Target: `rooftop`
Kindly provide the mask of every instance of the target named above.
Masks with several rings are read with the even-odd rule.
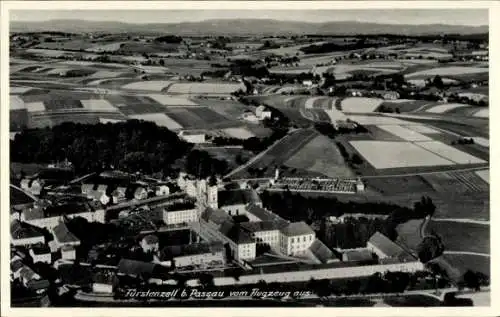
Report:
[[[242,204],[244,205],[254,203],[252,204],[261,203],[261,200],[256,191],[252,189],[238,189],[234,190],[226,190],[218,192],[218,198],[219,206],[228,206]]]
[[[286,235],[287,236],[299,236],[303,235],[314,234],[314,232],[305,222],[301,221],[302,222],[297,222],[291,223],[287,226],[285,227],[281,230],[282,234]]]
[[[255,204],[252,204],[247,207],[247,211],[262,221],[269,221],[273,222],[278,223],[278,226],[282,227],[287,226],[289,222],[285,220],[276,214]]]
[[[217,209],[208,208],[202,213],[201,218],[207,222],[211,222],[217,224],[215,225],[220,225],[226,221],[231,221],[231,216],[230,216],[225,212],[221,210]]]
[[[352,250],[344,252],[347,258],[347,261],[369,261],[373,260],[373,256],[371,252],[367,249],[362,249],[358,250]]]
[[[36,245],[38,246],[34,246],[30,249],[32,250],[34,254],[38,255],[47,254],[51,253],[50,248],[48,246],[44,245]]]
[[[318,239],[317,239],[310,245],[309,249],[314,255],[317,259],[318,259],[323,263],[327,263],[331,260],[337,260],[337,259],[332,251],[324,244]]]
[[[236,224],[231,227],[231,229],[227,232],[226,236],[231,240],[237,244],[243,244],[250,243],[254,242],[254,239],[250,236],[251,235],[244,230],[242,229],[240,225]]]
[[[170,259],[181,256],[198,255],[196,254],[212,253],[224,251],[223,243],[219,242],[215,242],[213,243],[199,243],[182,245],[168,246],[163,249],[161,255],[161,259]]]
[[[144,241],[148,244],[154,244],[158,243],[159,240],[157,236],[155,235],[147,235],[143,238],[143,242]]]
[[[133,276],[137,276],[144,273],[148,274],[152,274],[153,273],[156,266],[156,264],[152,263],[134,260],[126,259],[121,259],[119,263],[118,264],[118,272],[124,274]]]
[[[261,221],[257,222],[246,222],[240,223],[241,227],[245,230],[249,232],[258,232],[267,231],[280,230],[279,223],[278,223],[271,221]]]
[[[382,252],[388,257],[398,258],[402,261],[412,259],[414,258],[404,249],[399,245],[388,238],[384,235],[379,232],[375,232],[369,240],[368,243],[370,243]]]
[[[70,232],[65,223],[61,222],[56,226],[52,229],[55,239],[61,243],[65,243],[78,242],[80,241],[74,234]]]
[[[24,223],[17,220],[13,220],[10,227],[11,237],[13,239],[24,239],[38,237],[42,237],[44,236],[40,229],[34,226],[27,223]]]

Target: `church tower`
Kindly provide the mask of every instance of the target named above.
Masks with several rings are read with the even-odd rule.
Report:
[[[208,206],[214,209],[218,209],[218,189],[217,182],[216,178],[212,176],[209,180],[207,186],[207,192],[206,190],[207,196],[207,202]]]

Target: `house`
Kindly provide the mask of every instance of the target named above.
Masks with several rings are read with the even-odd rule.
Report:
[[[198,211],[194,204],[187,206],[184,208],[174,208],[170,206],[163,208],[163,221],[168,225],[174,225],[186,223],[194,222],[198,220]]]
[[[76,246],[80,245],[80,240],[72,233],[69,230],[64,222],[61,222],[51,230],[54,236],[54,240],[58,248],[62,248],[64,246]]]
[[[11,239],[11,243],[15,246],[28,246],[38,244],[45,244],[45,239],[44,235],[40,229],[28,223],[24,223],[14,219],[11,223],[10,229]]]
[[[113,204],[117,204],[122,202],[126,200],[126,187],[119,186],[111,192],[111,200]]]
[[[399,260],[401,262],[411,262],[417,259],[399,245],[391,240],[387,237],[379,232],[375,232],[372,236],[367,243],[367,249],[376,254],[380,260],[386,259],[390,258]]]
[[[307,87],[311,87],[313,84],[314,83],[310,80],[304,80],[302,83],[303,85]]]
[[[356,181],[356,191],[359,192],[363,192],[365,189],[365,185],[363,181],[358,177]]]
[[[51,229],[59,224],[64,217],[68,218],[81,217],[90,222],[98,222],[105,223],[105,211],[100,202],[85,201],[87,202],[72,202],[44,207],[36,207],[24,210],[20,218],[21,220],[38,227],[43,228]]]
[[[255,259],[256,255],[256,245],[255,241],[250,234],[249,234],[238,224],[232,224],[228,230],[223,230],[223,232],[230,241],[230,245],[232,246],[233,255],[236,260],[241,262],[241,261],[245,260],[249,261]]]
[[[76,259],[76,250],[74,246],[72,245],[65,245],[61,247],[61,258],[64,260],[72,261]]]
[[[159,249],[159,240],[157,236],[155,235],[146,235],[141,241],[140,245],[145,253],[152,252],[157,252]]]
[[[277,228],[283,228],[288,226],[289,222],[285,220],[276,214],[264,208],[260,205],[256,204],[249,204],[247,208],[247,212],[246,216],[250,221],[254,221],[273,222]]]
[[[262,202],[259,196],[255,190],[251,189],[238,189],[236,190],[224,190],[218,192],[218,207],[223,210],[227,212],[230,216],[243,215],[247,215],[247,208],[251,203],[262,208]]]
[[[272,250],[279,251],[280,241],[280,229],[279,224],[272,221],[258,221],[256,222],[245,222],[240,224],[242,229],[248,232],[258,245],[264,244],[265,245],[269,245]]]
[[[322,242],[318,239],[315,239],[306,252],[309,256],[309,258],[315,259],[317,263],[321,263],[326,264],[330,263],[339,262],[339,260],[331,250]]]
[[[160,184],[155,187],[155,195],[158,196],[162,196],[169,195],[170,193],[170,188],[165,184]]]
[[[260,120],[269,119],[273,116],[272,115],[271,111],[264,106],[263,105],[259,105],[256,109],[255,113],[256,117]]]
[[[190,266],[222,266],[225,262],[225,248],[221,242],[214,242],[210,243],[198,243],[183,245],[169,246],[164,248],[161,253],[159,259],[160,264],[172,263],[172,266],[179,268]]]
[[[20,272],[23,267],[24,267],[24,263],[22,261],[20,257],[15,257],[11,259],[10,264],[11,280],[15,280],[19,278],[20,278]]]
[[[49,283],[46,279],[42,279],[41,276],[36,273],[30,268],[28,266],[24,266],[20,271],[19,273],[19,277],[22,284],[29,289],[32,290],[39,292],[48,289],[49,285]]]
[[[381,95],[383,99],[388,100],[394,100],[399,99],[400,96],[398,92],[392,91],[386,91],[381,94]]]
[[[49,248],[45,245],[40,245],[38,246],[33,246],[29,251],[29,253],[33,260],[33,263],[36,263],[40,262],[44,263],[51,264],[52,260],[51,256],[51,252]]]
[[[188,131],[184,130],[179,132],[179,137],[187,142],[195,144],[205,143],[206,141],[206,135],[204,132],[194,131]]]
[[[30,193],[35,196],[39,196],[41,192],[45,185],[44,181],[40,179],[23,179],[22,181],[21,179],[20,187],[24,190]]]
[[[302,221],[288,224],[287,226],[281,229],[280,244],[280,252],[285,255],[303,255],[307,249],[311,246],[315,239],[315,233],[306,223]]]

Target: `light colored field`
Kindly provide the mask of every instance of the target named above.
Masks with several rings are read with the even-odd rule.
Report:
[[[86,109],[96,111],[118,111],[111,103],[106,100],[102,99],[92,99],[90,100],[81,100],[82,106]]]
[[[324,97],[310,97],[312,98],[308,98],[305,103],[305,107],[306,109],[310,109],[314,108],[314,103],[315,101],[323,98]]]
[[[137,68],[147,73],[154,74],[162,74],[166,73],[169,69],[165,67],[159,66],[152,66],[140,65],[142,66],[138,66]]]
[[[102,71],[98,71],[88,76],[87,78],[97,78],[95,79],[111,78],[116,77],[121,74],[120,72],[116,72],[104,70],[100,70]]]
[[[168,90],[169,93],[192,94],[229,94],[237,91],[241,88],[244,92],[246,89],[245,85],[241,83],[177,83],[170,86]]]
[[[99,122],[104,124],[109,123],[116,123],[124,121],[124,120],[111,119],[103,118],[99,118]]]
[[[163,113],[152,113],[148,114],[134,115],[129,116],[130,118],[154,122],[155,123],[159,126],[165,127],[171,130],[175,130],[180,129],[183,127],[181,125]]]
[[[384,116],[374,116],[352,115],[348,115],[349,119],[358,123],[362,125],[405,125],[412,124],[412,122],[400,120],[400,119]]]
[[[424,135],[399,125],[378,125],[377,127],[401,138],[407,141],[431,141],[432,139],[427,136]]]
[[[460,97],[464,97],[475,100],[488,99],[488,95],[487,94],[479,93],[466,92],[462,92],[457,95]]]
[[[423,87],[427,84],[426,83],[425,79],[410,79],[406,81],[408,83],[415,86],[419,87]]]
[[[452,66],[448,67],[440,67],[419,71],[409,74],[404,76],[409,78],[423,75],[426,76],[433,76],[437,75],[444,76],[459,75],[468,74],[483,73],[488,72],[487,68],[474,67],[460,66]]]
[[[25,107],[28,111],[29,112],[38,112],[45,111],[46,109],[43,102],[30,102],[32,103],[27,103],[26,102]]]
[[[475,173],[482,179],[489,184],[489,169],[485,170],[476,171]]]
[[[358,113],[367,113],[372,112],[379,107],[383,100],[383,99],[374,98],[358,97],[345,98],[341,103],[341,107],[343,112]]]
[[[485,108],[480,110],[476,112],[475,112],[473,116],[475,117],[484,118],[489,118],[489,109],[487,108]]]
[[[23,100],[20,97],[11,95],[10,98],[9,110],[16,110],[25,109],[25,104]]]
[[[255,136],[252,132],[247,129],[243,127],[239,127],[241,128],[229,128],[221,130],[223,131],[223,132],[231,137],[240,139],[244,139],[244,140]]]
[[[413,102],[416,100],[406,99],[396,99],[394,100],[387,100],[384,102],[389,103],[397,104],[402,103]]]
[[[28,91],[32,90],[34,88],[28,87],[21,87],[14,86],[10,87],[10,94],[22,94],[27,92]]]
[[[174,82],[168,81],[158,80],[156,81],[147,81],[135,82],[127,84],[121,87],[123,89],[138,90],[159,91],[160,91],[169,85],[173,83]]]
[[[312,71],[312,69],[311,67],[307,67],[301,66],[303,67],[274,67],[270,69],[269,70],[270,73],[277,74],[295,74],[308,73]]]
[[[483,160],[461,151],[451,146],[438,141],[430,141],[426,142],[422,142],[414,143],[423,148],[458,164],[466,164],[487,163]]]
[[[84,51],[93,52],[114,51],[116,51],[120,49],[121,42],[117,42],[117,43],[106,44],[102,45],[97,45],[87,49]]]
[[[314,138],[288,159],[284,164],[291,167],[303,169],[313,172],[317,172],[330,177],[343,177],[347,178],[355,176],[346,164],[336,145],[327,136],[319,135]]]
[[[347,118],[347,116],[342,112],[333,107],[330,109],[325,109],[325,113],[329,116],[332,123],[334,123],[338,120],[340,120],[345,121]]]
[[[180,106],[178,105],[187,106],[194,106],[198,105],[194,102],[186,98],[184,98],[173,96],[157,94],[151,94],[147,95],[144,95],[153,99],[159,103],[166,106]]]
[[[454,163],[410,142],[397,142],[375,141],[348,141],[375,169],[398,168],[424,166],[434,166],[453,165]]]
[[[437,64],[437,60],[419,59],[398,59],[397,61],[402,63],[405,65],[411,65],[428,64]]]
[[[441,132],[425,125],[421,124],[416,124],[418,125],[413,125],[407,126],[407,128],[420,133],[425,134],[441,134]]]
[[[56,68],[52,69],[46,73],[49,74],[53,74],[51,75],[57,74],[61,74],[61,73],[63,74],[69,71],[70,70],[72,69],[68,68],[64,68],[60,67],[62,68]]]
[[[469,106],[465,104],[451,103],[450,104],[446,104],[435,106],[426,110],[426,112],[433,113],[443,113],[453,109],[464,107],[465,107]]]
[[[481,137],[473,137],[473,139],[475,143],[480,145],[484,147],[489,147],[489,140],[485,138]]]
[[[72,53],[70,52],[59,50],[40,49],[33,49],[35,48],[31,49],[27,49],[26,52],[35,54],[42,55],[50,57],[55,57]]]
[[[76,61],[71,60],[67,61],[64,61],[59,64],[71,65],[86,66],[90,66],[95,64],[95,62],[85,61]]]

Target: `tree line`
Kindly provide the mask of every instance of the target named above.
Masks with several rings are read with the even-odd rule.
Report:
[[[140,172],[146,174],[159,173],[165,175],[173,175],[183,168],[192,174],[207,177],[213,174],[223,174],[228,167],[226,162],[214,158],[204,151],[194,150],[192,145],[182,140],[173,132],[152,122],[133,120],[129,120],[125,122],[101,124],[84,124],[68,122],[49,128],[25,130],[17,135],[10,143],[10,157],[12,161],[23,163],[51,163],[67,159],[72,163],[77,174],[84,174],[109,169],[117,169],[133,173]]]

